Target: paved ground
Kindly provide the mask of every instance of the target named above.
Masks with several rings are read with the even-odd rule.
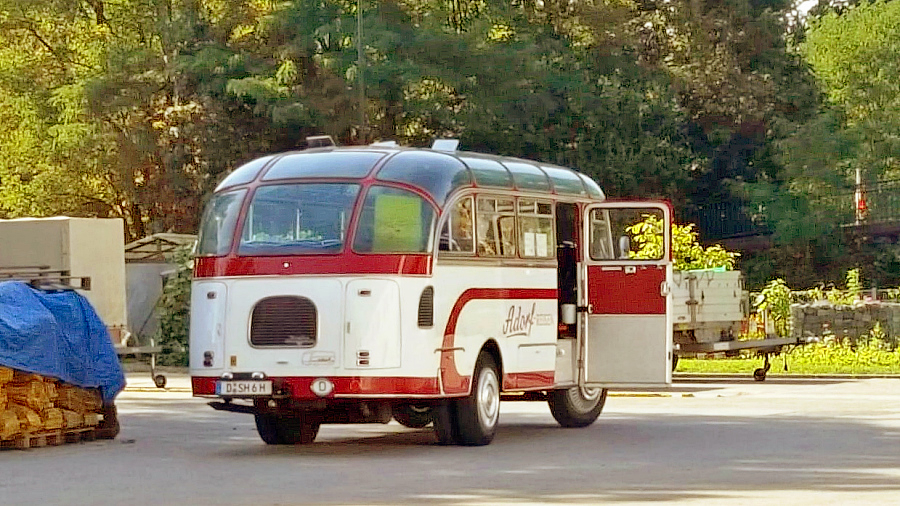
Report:
[[[118,440],[0,453],[0,504],[30,505],[111,504],[119,505],[196,504],[224,505],[329,504],[625,504],[748,505],[900,504],[900,380],[896,379],[742,381],[724,384],[711,380],[679,383],[669,391],[618,394],[610,398],[600,421],[586,429],[559,429],[543,403],[504,403],[499,434],[491,446],[476,448],[436,446],[430,431],[407,429],[397,425],[324,426],[315,445],[294,447],[270,447],[260,442],[249,415],[214,412],[189,394],[187,377],[169,373],[169,389],[157,390],[146,373],[133,373],[118,402],[124,429]]]

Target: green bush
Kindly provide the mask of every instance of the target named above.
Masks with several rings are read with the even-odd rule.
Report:
[[[160,326],[155,340],[164,348],[158,359],[159,363],[163,365],[174,365],[183,366],[188,365],[188,353],[190,310],[190,296],[193,264],[192,255],[192,244],[177,248],[172,256],[172,261],[176,266],[175,273],[168,278],[157,306]]]
[[[714,245],[704,248],[699,242],[699,235],[694,229],[694,224],[680,225],[672,223],[672,251],[673,269],[678,270],[686,270],[724,268],[728,270],[734,269],[736,260],[740,253],[727,251],[719,245]],[[662,220],[652,215],[643,215],[643,221],[628,227],[628,232],[632,235],[632,239],[638,246],[638,251],[631,254],[633,258],[660,258],[662,254]]]

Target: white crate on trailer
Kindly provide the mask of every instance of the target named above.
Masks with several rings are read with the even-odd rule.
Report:
[[[20,268],[24,271],[37,269],[55,271],[73,276],[90,278],[90,290],[82,291],[109,329],[115,345],[120,345],[127,334],[127,315],[124,246],[124,225],[122,219],[52,217],[48,218],[27,218],[0,220],[0,268],[10,271]]]
[[[730,340],[736,338],[741,331],[742,322],[747,318],[749,307],[749,295],[744,289],[741,271],[690,270],[690,271],[674,271],[672,288],[674,330],[677,342],[690,342],[705,343]]]

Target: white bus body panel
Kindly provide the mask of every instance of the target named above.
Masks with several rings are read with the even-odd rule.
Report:
[[[350,281],[347,285],[346,298],[346,325],[344,337],[344,366],[348,369],[380,369],[401,367],[401,344],[402,340],[400,306],[400,287],[395,281],[380,279],[359,279]],[[408,298],[417,298],[411,292]]]

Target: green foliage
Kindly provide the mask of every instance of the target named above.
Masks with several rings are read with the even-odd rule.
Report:
[[[900,138],[895,134],[900,128],[900,47],[896,42],[900,37],[900,3],[877,1],[861,3],[841,12],[834,11],[812,19],[800,49],[813,71],[826,102],[814,118],[803,122],[782,122],[773,130],[779,133],[780,166],[750,190],[757,204],[763,206],[779,243],[808,241],[829,236],[838,225],[852,223],[855,219],[855,208],[852,198],[857,170],[861,171],[865,183],[900,177]]]
[[[865,375],[870,374],[900,374],[900,348],[890,342],[880,325],[877,322],[873,329],[866,335],[853,339],[838,339],[834,336],[826,336],[819,341],[795,347],[787,353],[782,355],[782,365],[786,363],[787,370],[775,363],[768,374],[800,374],[804,375],[833,374]],[[680,359],[678,366],[679,372],[709,373],[748,373],[760,366],[760,358],[750,358],[748,353],[741,357],[720,359]]]
[[[833,304],[849,305],[860,299],[863,290],[863,286],[859,269],[851,269],[846,272],[845,289],[835,287],[825,290],[821,287],[816,287],[805,290],[791,290],[782,278],[778,278],[770,281],[765,286],[756,296],[754,303],[757,312],[766,314],[774,321],[776,332],[779,336],[787,336],[790,330],[790,303],[804,303],[827,300]]]
[[[673,265],[675,270],[685,270],[723,268],[729,270],[733,269],[739,253],[727,251],[719,245],[704,247],[700,244],[698,234],[694,229],[694,224],[681,225],[672,224],[672,245]],[[643,215],[644,220],[627,228],[638,248],[637,252],[632,252],[632,256],[636,258],[661,258],[663,245],[662,221],[654,215]]]
[[[782,360],[775,360],[768,375],[823,375],[838,374],[859,375],[882,374],[900,374],[900,349],[891,349],[882,340],[859,340],[853,347],[848,342],[832,341],[823,341],[800,346],[781,356]],[[678,365],[678,372],[695,373],[713,373],[748,374],[762,365],[759,358],[745,356],[740,358],[694,359],[680,358]],[[782,366],[784,359],[789,366],[786,372]]]
[[[776,332],[779,336],[785,336],[789,333],[791,294],[790,288],[788,288],[783,279],[778,278],[770,281],[761,291],[754,302],[757,312],[766,313],[772,320],[774,324]]]
[[[848,305],[859,300],[863,289],[859,269],[851,269],[847,271],[844,290],[833,287],[824,294],[827,300],[835,304],[841,304]]]
[[[156,338],[156,342],[163,347],[163,352],[159,358],[161,363],[165,365],[187,365],[188,355],[190,312],[190,298],[193,260],[192,255],[192,245],[178,247],[172,256],[172,261],[176,267],[175,272],[167,278],[163,291],[157,306],[159,317],[159,328]]]

